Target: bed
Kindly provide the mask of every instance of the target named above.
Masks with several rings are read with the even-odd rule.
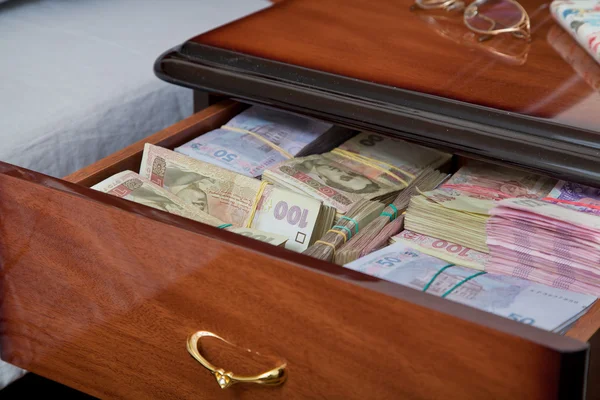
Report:
[[[11,0],[0,4],[0,50],[3,60],[0,64],[0,103],[3,111],[0,120],[0,160],[59,177],[64,176],[185,117],[192,112],[192,94],[189,90],[164,83],[155,77],[152,69],[154,61],[165,48],[268,5],[265,0],[180,0],[160,1],[128,0],[79,1],[59,0]]]

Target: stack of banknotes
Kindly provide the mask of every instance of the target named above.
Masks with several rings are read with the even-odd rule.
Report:
[[[426,235],[450,241],[483,252],[490,252],[486,243],[486,225],[490,211],[497,201],[508,198],[543,198],[549,193],[555,184],[556,180],[526,172],[476,161],[472,161],[457,172],[449,180],[434,191],[424,192],[412,198],[405,219],[406,229]]]
[[[319,238],[332,226],[335,210],[319,201],[307,196],[286,190],[205,162],[150,144],[145,144],[140,171],[141,175],[157,185],[166,189],[187,203],[235,227],[253,228],[288,237],[285,247],[300,252],[304,250],[313,242]]]
[[[443,260],[425,254],[405,243],[398,242],[344,266],[355,270],[437,296],[552,332],[563,333],[580,317],[584,314],[596,300],[594,296],[551,287],[525,279],[478,271],[458,266]]]
[[[483,252],[455,240],[425,234],[406,229],[390,239],[389,243],[401,242],[413,247],[421,252],[461,266],[527,279],[553,287],[596,295],[600,294],[600,268],[596,267],[600,246],[596,245],[593,228],[596,218],[600,218],[600,189],[595,188],[572,182],[558,181],[545,198],[540,200],[525,198],[511,198],[496,202],[487,210],[486,233],[486,247],[488,251]],[[583,229],[577,224],[583,224]]]
[[[424,186],[436,184],[439,173],[435,173],[433,178],[429,178],[434,171],[448,162],[452,158],[449,154],[394,138],[366,132],[362,132],[331,151],[323,154],[291,159],[281,163],[264,171],[263,179],[274,184],[319,200],[336,209],[336,222],[332,230],[307,250],[306,254],[322,259],[331,261],[335,260],[335,253],[342,245],[365,229],[374,219],[380,216],[385,206],[395,201],[402,192],[411,187],[411,183],[421,182]],[[390,221],[398,217],[403,210],[396,207],[392,212],[383,212],[391,215]],[[428,179],[426,183],[420,181],[425,175]],[[379,231],[385,225],[378,225]]]
[[[412,196],[416,194],[419,189],[427,191],[433,189],[438,186],[441,182],[447,178],[446,174],[429,168],[414,180],[410,183],[408,187],[401,191],[394,201],[386,207],[382,213],[348,241],[335,253],[335,263],[342,265],[346,264],[386,245],[390,237],[402,230],[404,219],[404,211],[407,207]],[[402,217],[398,218],[399,213],[402,213]]]
[[[587,310],[600,292],[600,195],[600,190],[477,161],[471,161],[451,176],[447,172],[452,156],[443,152],[382,135],[366,132],[358,133],[308,118],[252,106],[221,127],[172,150],[149,144],[145,145],[139,172],[123,171],[95,185],[96,190],[225,230],[351,268],[548,330],[561,332]]]
[[[336,208],[323,202],[320,197],[309,195],[302,190],[287,190],[284,185],[274,185],[265,180],[258,179],[268,167],[275,166],[300,156],[330,151],[358,133],[309,118],[259,107],[250,107],[226,123],[223,127],[200,136],[172,151],[167,149],[149,144],[145,146],[139,175],[129,171],[118,174],[95,186],[99,190],[156,208],[277,245],[283,245],[290,250],[302,252],[325,235],[340,215]],[[378,216],[385,205],[378,202],[365,200],[353,209],[353,221],[368,221]],[[362,182],[345,182],[346,175],[341,175],[340,180],[352,186]],[[317,170],[335,170],[322,163]],[[129,185],[137,190],[125,190]]]
[[[261,241],[277,246],[284,246],[288,239],[286,236],[269,233],[252,228],[238,227],[226,223],[177,197],[167,190],[153,183],[149,180],[132,171],[123,171],[95,185],[93,189],[100,191],[163,211],[227,230]]]
[[[457,265],[479,270],[485,270],[490,258],[490,254],[478,251],[459,244],[414,232],[409,230],[404,230],[389,239],[389,244],[401,242],[416,249],[420,252],[449,262]]]
[[[488,244],[491,256],[486,269],[495,272],[524,278],[551,286],[596,295],[600,295],[600,270],[598,266],[600,250],[600,216],[582,212],[545,201],[530,199],[508,199],[500,202],[491,211],[491,217],[488,223]]]
[[[288,159],[326,152],[337,146],[356,134],[356,132],[317,120],[294,114],[254,106],[239,114],[220,128],[204,134],[175,149],[175,151],[205,162],[251,177],[259,177],[268,168]]]
[[[591,187],[577,183],[564,181],[559,181],[549,194],[543,200],[562,205],[564,207],[586,213],[600,215],[600,189]]]
[[[336,209],[338,217],[345,215],[356,204],[368,201],[377,201],[387,205],[393,201],[400,191],[404,189],[421,174],[441,166],[451,158],[449,154],[407,142],[403,140],[370,133],[362,132],[328,153],[292,159],[281,163],[264,171],[263,179],[296,192],[315,198]]]

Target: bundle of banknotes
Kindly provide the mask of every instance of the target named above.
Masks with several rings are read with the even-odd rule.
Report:
[[[167,191],[206,217],[213,217],[212,224],[229,230],[252,229],[286,237],[285,247],[333,262],[335,250],[361,232],[361,243],[347,246],[345,252],[357,257],[354,247],[361,251],[378,248],[402,228],[402,220],[393,222],[406,208],[409,198],[418,189],[428,190],[433,188],[446,176],[435,169],[451,160],[452,155],[401,140],[375,134],[355,132],[308,118],[258,107],[251,107],[233,118],[221,128],[200,136],[172,151],[148,143],[145,147],[139,176]],[[145,197],[129,195],[130,200],[144,202]],[[111,183],[119,182],[122,176],[114,176]]]
[[[402,140],[372,133],[362,132],[328,153],[292,159],[281,163],[264,171],[263,179],[278,185],[320,200],[336,209],[338,217],[344,215],[358,203],[368,201],[378,201],[387,205],[416,178],[424,172],[440,167],[450,159],[451,155]]]
[[[284,246],[288,239],[286,236],[269,233],[252,228],[238,227],[228,224],[196,207],[194,207],[165,189],[153,183],[149,180],[132,171],[123,171],[95,185],[93,189],[100,191],[163,211],[227,230],[261,241],[277,246]]]
[[[593,225],[600,222],[600,190],[573,182],[559,181],[546,197],[541,200],[522,198],[507,199],[496,203],[489,211],[490,217],[486,223],[487,235],[486,243],[491,253],[478,251],[467,246],[443,239],[405,230],[390,239],[390,243],[401,242],[413,247],[421,252],[461,266],[527,279],[554,287],[595,295],[600,294],[600,270],[597,266],[598,250]]]
[[[225,223],[233,226],[257,229],[288,237],[285,247],[295,251],[303,251],[313,242],[319,238],[332,226],[335,210],[319,201],[228,170],[157,146],[146,144],[144,150],[139,174],[169,191],[192,206],[220,219]]]
[[[366,132],[362,132],[331,151],[323,154],[291,159],[281,163],[264,171],[263,179],[274,184],[319,200],[336,209],[336,223],[331,231],[307,250],[306,254],[322,259],[331,261],[335,260],[335,252],[344,244],[363,231],[376,218],[381,216],[383,207],[393,203],[400,197],[399,203],[409,198],[411,183],[420,182],[423,187],[436,186],[440,174],[435,170],[448,162],[452,155],[407,142],[403,140]],[[400,215],[406,205],[395,206],[385,213],[391,221]],[[385,225],[378,224],[368,229],[376,235]],[[402,191],[406,191],[406,195],[402,197]],[[421,181],[425,175],[427,180]]]
[[[358,132],[332,125],[321,121],[290,113],[254,106],[237,115],[219,129],[206,133],[175,149],[175,151],[205,162],[251,177],[259,177],[268,168],[288,159],[326,152],[342,143]]]
[[[386,207],[382,213],[348,241],[335,253],[335,262],[340,265],[346,264],[352,261],[386,245],[390,237],[402,230],[404,219],[404,211],[407,207],[412,196],[416,194],[419,189],[424,190],[431,190],[438,186],[443,180],[447,178],[446,174],[439,171],[428,168],[411,182],[408,187],[401,191],[394,201]],[[398,218],[398,213],[402,213],[402,217]]]
[[[486,269],[495,272],[524,278],[551,286],[596,295],[600,295],[600,269],[598,265],[600,250],[600,216],[583,212],[544,201],[529,199],[508,199],[500,202],[491,212],[492,216],[488,223],[488,244],[491,256]]]
[[[400,242],[416,249],[420,252],[446,261],[457,265],[479,270],[485,270],[490,258],[490,254],[478,251],[459,244],[414,232],[409,230],[404,230],[389,239],[389,244]]]
[[[594,296],[552,287],[524,279],[465,268],[425,254],[405,243],[398,242],[350,263],[344,267],[438,296],[526,324],[557,333],[564,333],[577,319],[583,315],[596,300]]]
[[[335,208],[326,205],[320,200],[270,184],[252,177],[261,174],[266,167],[294,156],[328,151],[357,133],[319,121],[283,112],[251,107],[228,122],[222,129],[210,132],[197,138],[173,151],[149,144],[145,146],[139,173],[124,171],[96,185],[94,189],[223,229],[299,252],[305,250],[331,228],[336,214]]]
[[[559,181],[547,196],[543,200],[585,213],[600,215],[600,189],[591,187],[577,183],[564,181]]]
[[[472,161],[458,170],[449,180],[434,191],[424,192],[412,198],[406,214],[405,223],[406,229],[426,235],[450,241],[483,252],[489,252],[486,242],[486,224],[491,210],[497,201],[508,198],[542,198],[549,194],[557,180],[523,171],[476,161]]]

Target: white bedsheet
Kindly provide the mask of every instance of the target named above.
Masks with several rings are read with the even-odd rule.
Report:
[[[192,110],[192,92],[163,82],[153,75],[153,63],[162,52],[197,34],[238,18],[268,5],[265,0],[100,0],[12,0],[0,6],[0,111],[0,160],[59,177],[64,176],[189,115]]]
[[[188,116],[192,111],[192,94],[190,90],[165,83],[154,76],[153,63],[162,52],[198,34],[261,9],[269,4],[266,0],[77,0],[11,0],[0,7],[0,160],[58,177],[62,177]],[[0,361],[0,389],[25,372]]]

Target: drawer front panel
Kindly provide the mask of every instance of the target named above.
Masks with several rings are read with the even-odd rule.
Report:
[[[0,265],[2,269],[2,356],[8,361],[101,398],[286,398],[395,399],[470,398],[552,399],[568,392],[568,399],[581,398],[588,345],[545,332],[370,277],[227,232],[11,166],[0,164]],[[271,388],[240,384],[222,391],[212,376],[186,352],[186,337],[197,330],[207,330],[262,354],[272,354],[287,360],[290,378],[282,386]],[[233,371],[247,369],[253,361],[226,357],[224,368]]]

